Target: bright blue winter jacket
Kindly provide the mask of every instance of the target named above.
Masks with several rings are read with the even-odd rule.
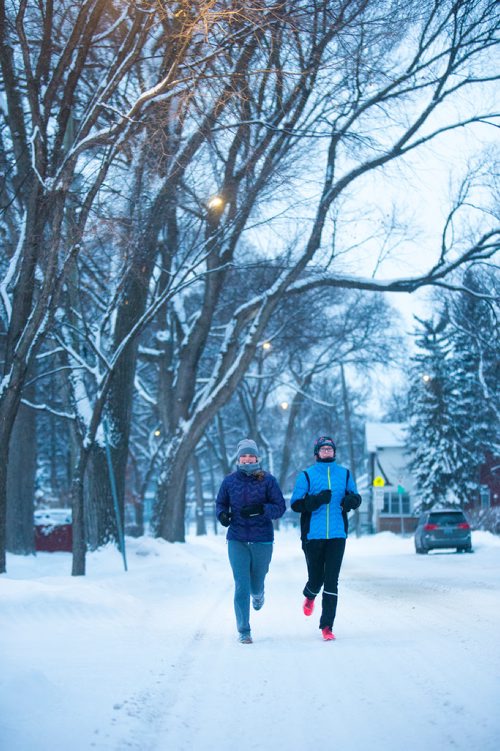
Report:
[[[317,539],[346,538],[346,515],[340,504],[345,495],[346,489],[357,494],[356,485],[350,473],[347,480],[347,469],[333,462],[317,462],[305,470],[310,478],[310,488],[308,485],[306,476],[304,472],[299,472],[291,498],[291,505],[293,510],[302,510],[299,503],[294,509],[294,503],[303,499],[306,494],[313,495],[325,489],[331,489],[331,502],[321,506],[311,514],[309,529],[307,536],[308,540]]]
[[[255,475],[248,475],[239,469],[225,477],[219,490],[216,502],[216,513],[217,519],[222,511],[230,512],[232,516],[226,539],[247,542],[274,542],[274,531],[272,520],[279,518],[285,513],[286,505],[282,493],[274,476],[264,471],[262,479],[258,479]],[[262,503],[264,507],[264,514],[246,519],[241,516],[241,507],[255,503]]]

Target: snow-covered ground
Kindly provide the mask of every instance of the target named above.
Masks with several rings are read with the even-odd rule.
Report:
[[[128,573],[124,573],[120,554],[111,547],[89,555],[87,577],[70,577],[70,553],[41,553],[36,557],[8,556],[8,574],[0,577],[0,748],[4,751],[235,751],[297,751],[332,747],[348,751],[495,750],[500,747],[500,596],[500,540],[487,533],[473,532],[474,555],[436,552],[424,557],[415,555],[412,541],[386,533],[358,539],[350,537],[341,576],[339,610],[334,629],[338,640],[326,644],[320,638],[317,613],[306,619],[301,612],[305,567],[295,530],[278,532],[263,611],[252,614],[253,646],[236,643],[232,599],[232,582],[223,535],[189,539],[184,545],[149,539],[127,540]]]

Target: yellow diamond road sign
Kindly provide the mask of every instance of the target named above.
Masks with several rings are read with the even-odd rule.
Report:
[[[385,484],[385,480],[380,476],[376,476],[373,481],[373,486],[378,487],[384,487]]]

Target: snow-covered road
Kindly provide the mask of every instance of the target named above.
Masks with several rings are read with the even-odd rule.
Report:
[[[119,556],[112,548],[89,556],[89,577],[75,580],[68,576],[69,562],[66,554],[40,555],[35,559],[9,558],[9,575],[0,577],[0,628],[2,633],[0,691],[0,747],[6,751],[87,751],[225,751],[236,747],[241,751],[297,751],[327,744],[349,751],[378,748],[390,751],[497,749],[500,742],[500,649],[499,645],[500,541],[485,533],[473,533],[474,555],[447,553],[415,556],[411,540],[388,534],[349,540],[342,574],[335,643],[321,641],[316,612],[309,620],[301,613],[304,561],[294,532],[278,533],[263,611],[252,614],[253,646],[236,643],[232,602],[232,583],[223,536],[192,539],[185,545],[170,545],[156,540],[129,540],[129,573],[121,573]]]

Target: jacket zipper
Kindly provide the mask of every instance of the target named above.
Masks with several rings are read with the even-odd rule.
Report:
[[[326,539],[329,539],[329,512],[330,504],[327,504],[326,509]],[[328,487],[331,491],[330,469],[329,465],[327,468],[328,486]]]

